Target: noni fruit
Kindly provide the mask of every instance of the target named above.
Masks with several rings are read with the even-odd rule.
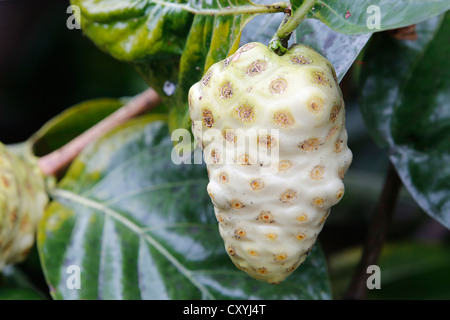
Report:
[[[48,201],[48,197],[45,191],[44,180],[40,174],[36,166],[25,162],[20,158],[8,150],[4,145],[0,143],[0,272],[5,265],[16,263],[23,261],[27,256],[34,243],[37,225],[43,213],[45,207]]]
[[[189,107],[193,133],[197,142],[201,146],[208,171],[209,179],[207,190],[212,200],[221,236],[224,241],[226,251],[236,266],[256,279],[275,284],[284,280],[303,262],[313,247],[332,206],[338,203],[344,195],[343,178],[352,161],[352,154],[347,145],[347,132],[345,128],[344,102],[334,69],[330,62],[310,47],[298,44],[293,46],[281,57],[261,43],[248,43],[239,48],[232,56],[211,66],[200,81],[192,86],[189,92]]]

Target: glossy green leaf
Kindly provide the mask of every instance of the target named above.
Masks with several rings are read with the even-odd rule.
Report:
[[[53,199],[41,223],[38,234],[38,246],[45,274],[53,297],[57,299],[330,299],[330,293],[325,258],[317,245],[306,261],[288,280],[276,286],[254,280],[234,266],[226,253],[218,228],[212,205],[206,190],[208,180],[205,166],[201,164],[173,164],[171,160],[172,142],[169,137],[166,124],[152,116],[147,116],[132,121],[108,134],[86,149],[74,162],[66,176],[52,193]],[[80,267],[81,289],[71,289],[66,286],[71,273],[67,273],[67,268],[73,265]]]
[[[188,128],[190,124],[188,115],[187,96],[189,88],[202,77],[205,70],[214,63],[223,59],[238,46],[241,31],[251,18],[259,14],[282,11],[286,3],[278,5],[260,5],[247,0],[238,0],[231,2],[225,0],[203,1],[186,1],[120,0],[105,1],[85,0],[71,0],[72,4],[79,6],[81,10],[81,25],[84,33],[100,48],[120,60],[132,63],[151,87],[155,89],[171,108],[171,117],[169,123],[170,131],[179,128]]]
[[[361,105],[364,119],[371,134],[379,145],[388,151],[391,160],[395,166],[405,186],[420,206],[435,219],[450,229],[450,144],[450,64],[448,58],[450,47],[448,36],[450,29],[450,12],[441,17],[432,19],[417,25],[418,41],[396,40],[386,35],[375,37],[364,58],[365,64],[361,72]]]
[[[343,78],[367,43],[371,36],[371,33],[359,35],[350,35],[338,32],[333,30],[321,22],[313,19],[306,19],[296,30],[296,42],[303,43],[308,45],[313,48],[329,60],[334,67],[339,81]]]
[[[289,44],[298,43],[303,43],[313,48],[329,60],[335,68],[338,79],[342,79],[363,49],[371,36],[371,33],[360,35],[350,35],[337,32],[333,30],[323,23],[314,19],[307,19],[300,24],[293,34],[290,40]],[[283,19],[283,14],[273,14],[256,17],[249,22],[242,32],[241,44],[255,41],[263,43],[269,43]]]
[[[308,15],[309,18],[314,18],[323,22],[336,31],[349,34],[358,34],[369,33],[398,28],[418,23],[427,20],[444,12],[450,9],[450,2],[447,0],[358,0],[351,1],[345,0],[317,0],[315,5]],[[297,4],[300,0],[294,0]]]
[[[237,0],[233,2],[222,0],[207,1],[167,0],[160,1],[150,0],[111,0],[107,1],[89,0],[72,0],[71,3],[79,7],[81,11],[81,26],[85,34],[89,36],[98,46],[108,52],[117,59],[132,62],[140,62],[154,60],[164,60],[172,56],[180,57],[185,50],[188,37],[192,27],[200,22],[194,19],[207,19],[206,24],[214,22],[214,27],[226,27],[221,23],[226,23],[229,28],[239,27],[235,21],[241,17],[261,13],[275,12],[284,10],[279,6],[267,6],[255,4],[248,0]],[[224,44],[231,40],[223,38]],[[219,16],[221,20],[216,20]]]
[[[196,82],[200,80],[206,70],[213,64],[226,58],[230,52],[234,51],[238,48],[241,31],[252,16],[246,14],[240,14],[231,16],[215,16],[195,15],[180,62],[176,81],[172,82],[165,80],[163,90],[165,95],[169,97],[172,108],[169,126],[170,131],[179,128],[189,128],[191,123],[189,116],[187,98],[190,87]]]

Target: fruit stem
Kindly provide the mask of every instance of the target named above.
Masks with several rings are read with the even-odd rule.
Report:
[[[317,0],[304,0],[301,6],[291,13],[290,7],[285,10],[285,17],[282,22],[280,26],[271,40],[269,44],[270,49],[279,55],[284,54],[287,50],[288,42],[292,33],[300,24],[305,19],[307,14],[312,8]]]
[[[95,125],[60,148],[42,157],[38,160],[40,169],[45,176],[55,176],[67,167],[89,143],[95,140],[114,128],[132,118],[147,112],[151,110],[160,104],[161,100],[157,93],[150,88],[135,97],[122,107]]]
[[[370,274],[367,273],[367,268],[371,265],[375,265],[379,258],[387,233],[390,224],[393,218],[398,197],[401,189],[402,183],[392,163],[391,162],[385,179],[385,183],[372,219],[366,238],[361,259],[355,273],[344,299],[351,300],[361,300],[366,299],[368,287],[367,286],[367,280]]]

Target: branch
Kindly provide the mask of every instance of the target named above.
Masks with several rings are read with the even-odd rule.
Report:
[[[128,120],[151,110],[160,104],[161,100],[157,93],[152,89],[148,89],[134,98],[127,104],[109,116],[62,147],[44,156],[39,159],[39,166],[44,175],[49,176],[56,175],[67,167],[82,150],[91,142],[97,139],[114,128],[124,123]]]
[[[368,276],[367,271],[368,266],[376,264],[379,258],[386,235],[394,214],[398,197],[402,183],[391,162],[386,176],[385,183],[371,222],[364,247],[362,256],[354,276],[344,299],[353,300],[362,300],[366,298],[367,294],[367,280]]]

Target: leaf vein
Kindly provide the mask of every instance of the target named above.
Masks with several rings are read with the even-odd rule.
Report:
[[[159,242],[148,234],[144,232],[143,228],[142,228],[135,223],[118,212],[97,201],[80,196],[70,191],[62,189],[54,189],[51,193],[54,198],[63,198],[76,204],[95,209],[101,212],[127,227],[129,229],[139,237],[144,237],[144,239],[164,256],[167,260],[173,264],[175,268],[191,282],[202,294],[202,295],[211,299],[215,299],[211,292],[203,285],[196,280],[193,276],[194,273],[188,269],[179,261]]]

